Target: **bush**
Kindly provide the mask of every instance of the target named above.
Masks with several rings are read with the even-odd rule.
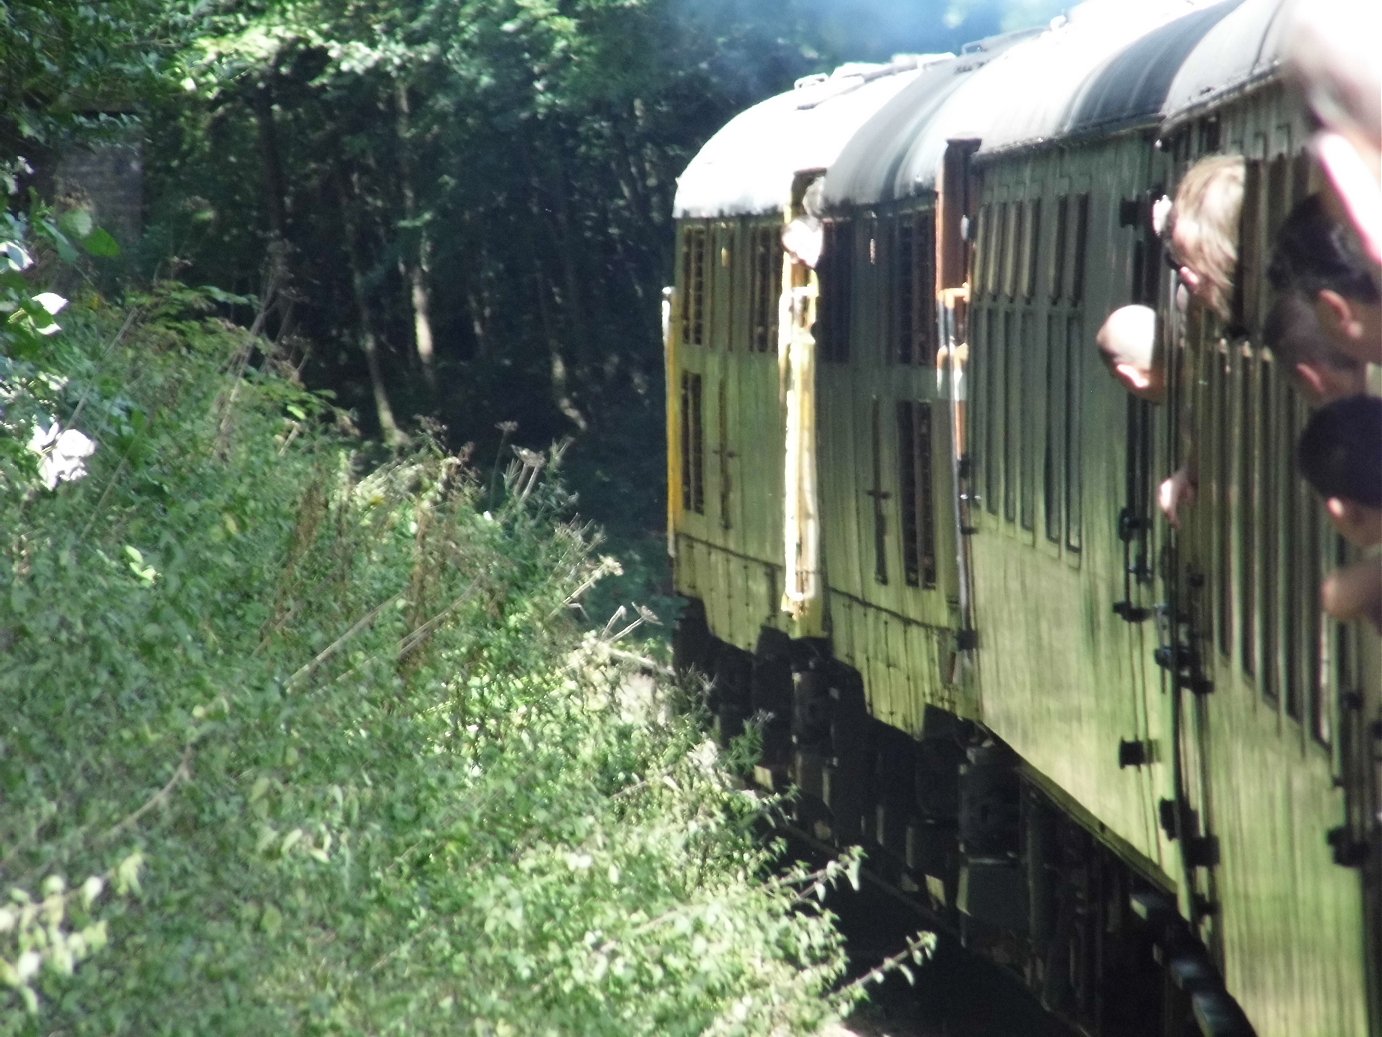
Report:
[[[574,598],[606,568],[549,472],[558,457],[523,454],[497,489],[429,441],[379,469],[362,474],[323,402],[300,390],[263,343],[211,316],[205,294],[168,284],[117,313],[93,300],[64,312],[65,331],[43,358],[49,412],[96,443],[86,477],[45,485],[11,445],[0,473],[0,697],[7,709],[0,750],[0,1034],[478,1033],[483,1034],[802,1033],[843,1006],[826,994],[844,967],[839,935],[808,894],[815,876],[776,873],[773,853],[755,838],[765,807],[737,788],[693,721],[664,701],[675,692],[632,678],[570,618]]]

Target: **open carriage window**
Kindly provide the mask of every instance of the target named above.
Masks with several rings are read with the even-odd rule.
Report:
[[[893,306],[896,317],[896,362],[904,364],[929,365],[934,362],[936,337],[934,235],[934,215],[930,212],[905,214],[894,223]]]
[[[821,293],[817,331],[821,357],[825,362],[843,363],[848,361],[850,354],[849,341],[854,263],[852,225],[846,221],[832,221],[824,225],[824,244],[818,268]]]
[[[750,301],[750,347],[755,352],[771,352],[777,348],[779,288],[783,255],[780,230],[776,225],[757,225],[751,231],[752,279]]]
[[[898,403],[898,421],[902,540],[905,583],[914,587],[935,588],[937,572],[932,463],[933,453],[931,404],[921,401],[905,400]]]
[[[706,330],[706,285],[708,238],[705,227],[687,227],[683,234],[681,257],[682,304],[681,319],[681,342],[691,345],[704,345]]]
[[[681,485],[683,506],[688,510],[700,514],[704,514],[704,439],[703,416],[703,383],[701,374],[687,372],[682,374],[681,389]]]

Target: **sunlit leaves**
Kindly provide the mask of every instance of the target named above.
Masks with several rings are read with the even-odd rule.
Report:
[[[34,157],[28,149],[56,144],[62,131],[81,118],[78,113],[127,110],[136,99],[157,92],[164,81],[162,62],[172,53],[168,6],[158,0],[105,0],[97,4],[68,0],[47,0],[41,3],[10,3],[0,13],[0,95],[9,100],[0,116],[0,140]]]
[[[26,503],[0,495],[0,547],[14,579],[0,596],[6,726],[0,733],[0,889],[29,890],[0,909],[0,1035],[26,1032],[36,1010],[45,1032],[253,1034],[326,1031],[413,1034],[473,1032],[807,1032],[834,1004],[823,995],[843,964],[834,928],[798,902],[799,883],[770,881],[775,858],[752,838],[760,806],[737,787],[696,726],[629,687],[599,639],[581,639],[569,621],[571,601],[611,564],[596,557],[552,474],[557,458],[535,454],[490,481],[432,443],[367,472],[319,419],[324,405],[253,359],[245,332],[204,316],[210,304],[198,290],[166,285],[139,299],[139,317],[90,312],[78,299],[64,313],[62,373],[101,440],[123,445],[93,455],[87,480]]]

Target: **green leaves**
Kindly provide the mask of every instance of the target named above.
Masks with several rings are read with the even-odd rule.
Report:
[[[28,1033],[35,1010],[45,1031],[112,1034],[330,1032],[664,1034],[806,1032],[833,1004],[824,995],[843,964],[838,936],[824,916],[800,908],[797,886],[763,881],[775,864],[750,834],[758,807],[740,791],[690,718],[663,715],[660,691],[633,687],[598,639],[580,637],[568,606],[615,564],[595,556],[554,475],[559,455],[528,455],[497,488],[432,442],[372,471],[327,431],[326,405],[253,362],[247,333],[206,317],[207,295],[185,286],[160,286],[140,300],[139,317],[70,304],[48,374],[66,386],[53,396],[54,420],[81,419],[101,443],[86,480],[28,500],[0,494],[0,569],[12,575],[0,599],[0,694],[8,714],[0,739],[0,888],[30,891],[0,909],[0,1035]]]
[[[0,133],[9,143],[19,143],[23,153],[35,158],[35,151],[56,143],[73,125],[88,121],[76,113],[120,109],[137,97],[157,92],[163,80],[162,62],[174,37],[167,5],[153,0],[105,0],[97,5],[73,0],[47,0],[43,3],[8,4],[0,16],[0,53],[6,57],[0,69],[0,95],[11,100],[0,119]]]

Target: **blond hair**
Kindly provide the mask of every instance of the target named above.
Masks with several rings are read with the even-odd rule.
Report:
[[[1203,281],[1203,302],[1223,320],[1231,319],[1233,285],[1237,267],[1240,221],[1245,179],[1245,161],[1241,155],[1211,155],[1196,162],[1183,176],[1177,188],[1167,233],[1183,244],[1179,260]]]

